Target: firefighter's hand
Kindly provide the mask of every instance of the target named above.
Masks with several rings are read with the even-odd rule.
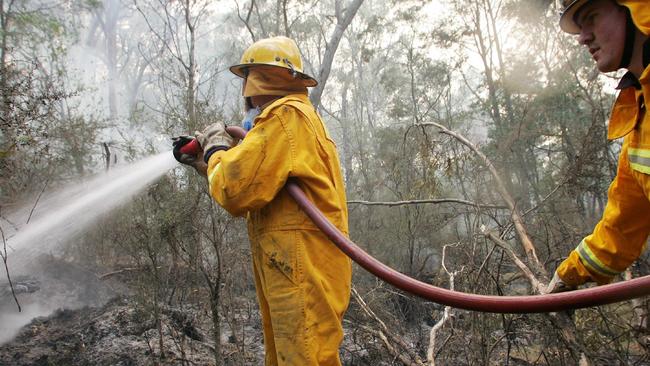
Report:
[[[198,173],[204,177],[207,177],[207,170],[208,166],[207,163],[205,163],[203,155],[203,151],[201,151],[196,160],[191,164],[190,165],[195,168]]]
[[[556,293],[575,290],[577,287],[567,285],[559,276],[556,271],[551,280],[542,294],[547,294]]]
[[[196,132],[196,137],[206,155],[207,159],[214,152],[220,150],[226,150],[235,145],[234,139],[226,132],[224,122],[217,122],[207,127],[201,132]]]

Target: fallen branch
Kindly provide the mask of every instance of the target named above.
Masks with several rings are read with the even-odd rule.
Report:
[[[134,267],[128,267],[130,268],[125,268],[111,272],[106,273],[101,275],[97,275],[98,279],[102,279],[126,272],[138,271],[142,270],[142,268]]]
[[[361,328],[366,332],[372,334],[382,340],[382,341],[387,349],[395,358],[399,359],[402,364],[409,366],[421,366],[425,365],[422,362],[414,361],[402,353],[397,350],[390,342],[387,337],[385,333],[379,330],[371,328],[370,327],[358,324],[355,324],[355,326]]]
[[[514,251],[507,242],[498,237],[493,231],[489,231],[483,225],[481,228],[481,233],[490,240],[505,251],[506,253],[514,263],[526,277],[534,290],[538,293],[542,293],[545,287],[546,286],[542,285],[527,265],[518,257]]]
[[[424,364],[419,355],[412,351],[412,347],[407,344],[404,340],[398,337],[392,332],[388,328],[385,323],[381,320],[367,304],[356,290],[356,288],[352,287],[352,293],[355,299],[362,309],[367,315],[378,323],[381,329],[377,330],[359,325],[367,331],[373,333],[379,337],[391,354],[400,359],[405,365],[423,366]],[[393,345],[390,340],[398,344],[402,348],[404,352],[408,354],[409,358],[405,357],[403,353],[398,351]]]
[[[534,206],[522,213],[522,217],[524,217],[543,206],[546,202],[547,201],[569,180],[567,179],[566,179],[561,182],[549,193],[544,197]],[[512,225],[514,224],[510,223],[503,231],[505,232],[510,230]]]
[[[648,309],[645,303],[648,300],[636,298],[631,300],[632,305],[634,314],[634,318],[632,326],[638,330],[642,331],[646,331],[648,328]],[[628,268],[624,273],[625,280],[630,280],[633,278],[631,270]]]

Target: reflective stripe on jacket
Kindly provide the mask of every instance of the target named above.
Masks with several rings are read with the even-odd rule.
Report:
[[[629,87],[621,90],[613,107],[609,123],[608,139],[625,138],[619,158],[617,174],[608,191],[608,201],[601,219],[591,235],[587,236],[558,268],[557,273],[567,285],[576,286],[592,280],[600,284],[609,283],[613,277],[622,272],[641,255],[650,232],[650,117],[645,111],[644,95],[650,96],[650,67],[646,67],[639,80],[642,88]],[[646,0],[619,0],[618,3],[629,8],[636,26],[645,34],[650,34],[650,3]]]

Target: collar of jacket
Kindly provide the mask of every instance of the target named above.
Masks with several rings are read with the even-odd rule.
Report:
[[[639,81],[633,73],[628,71],[628,72],[623,75],[623,76],[616,87],[617,90],[621,90],[626,89],[632,87],[638,90],[642,89],[641,88],[641,85]]]
[[[300,101],[304,103],[309,103],[309,99],[307,95],[303,94],[291,94],[274,101],[269,105],[264,107],[260,114],[258,115],[256,119],[263,119],[267,117],[271,112],[273,110],[278,106],[288,101],[297,100],[295,101]]]
[[[616,89],[620,90],[628,88],[633,87],[639,90],[641,89],[641,85],[639,81],[633,73],[628,71],[628,72],[624,74],[616,88]],[[643,49],[642,60],[644,68],[647,68],[650,63],[650,37],[644,42]]]
[[[644,96],[650,94],[650,55],[650,37],[643,45],[643,65],[645,68],[639,79],[629,72],[623,75],[617,89],[621,89],[612,109],[612,113],[609,119],[609,126],[607,130],[607,138],[611,140],[620,138],[631,132],[639,122],[641,112],[640,105],[645,103]],[[648,5],[645,1],[630,0],[622,2],[630,9],[636,25],[644,34],[648,34],[650,29],[650,12],[646,10]]]

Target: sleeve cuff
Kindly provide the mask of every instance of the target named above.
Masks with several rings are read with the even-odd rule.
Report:
[[[213,154],[218,151],[224,151],[229,149],[229,147],[227,146],[216,146],[209,149],[209,150],[204,153],[204,161],[207,165],[209,161],[209,160],[212,155]]]
[[[567,285],[576,287],[587,282],[593,281],[600,285],[610,283],[613,278],[600,275],[589,270],[584,264],[577,251],[575,249],[565,261],[561,263],[557,270],[558,275]]]

